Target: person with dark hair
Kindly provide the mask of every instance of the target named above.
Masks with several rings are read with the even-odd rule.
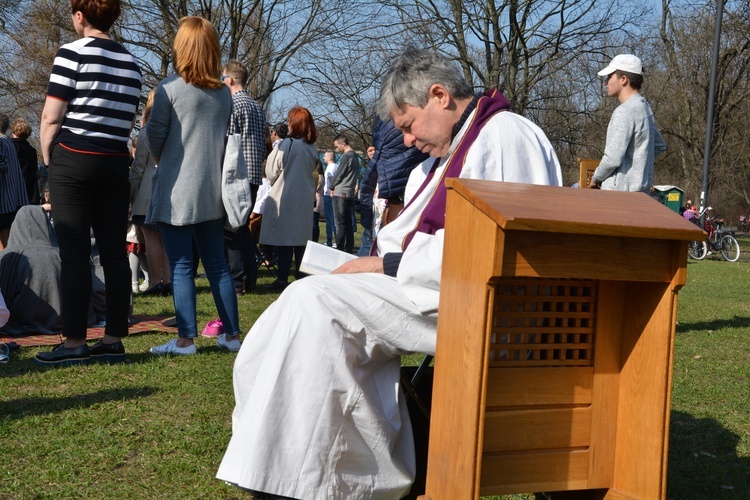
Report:
[[[352,254],[354,242],[354,206],[357,184],[359,177],[359,158],[349,144],[348,138],[344,134],[340,134],[334,140],[334,147],[341,155],[336,173],[331,180],[331,192],[336,230],[336,244],[338,249]]]
[[[655,123],[653,113],[648,103],[640,93],[640,89],[643,82],[643,68],[641,60],[632,54],[621,54],[613,58],[609,65],[597,74],[603,77],[608,96],[617,98],[621,104],[614,111],[608,127],[604,154],[591,179],[590,187],[607,190],[632,191],[649,193],[653,183],[655,157],[666,151],[666,145]]]
[[[194,16],[180,18],[173,46],[173,64],[176,73],[160,81],[154,96],[154,105],[146,127],[149,149],[158,166],[153,182],[151,200],[145,222],[159,224],[170,267],[174,307],[177,321],[178,337],[151,349],[151,353],[159,355],[195,355],[197,351],[194,340],[198,334],[196,312],[196,289],[194,277],[194,243],[203,264],[222,326],[223,332],[219,334],[216,343],[222,349],[238,351],[241,345],[237,298],[224,254],[223,226],[225,214],[221,196],[222,161],[232,104],[231,93],[221,81],[221,53],[218,35],[213,25],[206,19]]]
[[[286,123],[281,122],[276,124],[272,127],[270,131],[271,149],[275,148],[282,140],[288,137],[289,130]]]
[[[50,352],[39,352],[35,358],[36,362],[49,366],[87,363],[90,357],[112,361],[124,361],[125,350],[121,341],[128,333],[131,287],[126,244],[129,198],[129,168],[131,160],[128,142],[140,99],[142,76],[135,59],[125,48],[111,39],[108,31],[120,14],[120,0],[71,0],[72,20],[75,30],[81,38],[60,48],[55,58],[41,120],[40,143],[44,164],[49,166],[49,188],[61,259],[62,307],[64,343]],[[90,275],[91,229],[93,229],[104,270],[106,285],[106,323],[104,339],[90,349],[86,343],[87,312],[92,285]]]
[[[446,192],[445,179],[452,177],[554,185],[561,185],[560,165],[550,142],[535,124],[509,111],[508,101],[494,89],[475,96],[459,68],[437,52],[408,50],[390,68],[382,81],[378,110],[381,119],[391,119],[402,132],[407,145],[429,153],[432,157],[413,170],[406,191],[410,196],[400,216],[381,230],[374,245],[376,255],[353,259],[328,275],[315,275],[292,283],[254,324],[236,359],[233,371],[236,405],[233,415],[233,434],[216,477],[248,490],[306,500],[351,499],[398,499],[406,495],[415,476],[414,442],[409,417],[399,383],[400,355],[415,352],[434,354],[442,262]]]
[[[9,119],[7,115],[0,113],[0,251],[7,245],[10,231],[13,222],[19,209],[28,203],[28,199],[22,171],[13,142],[5,135],[9,125]]]
[[[30,124],[25,120],[20,118],[13,121],[11,125],[11,129],[12,135],[11,139],[15,147],[26,186],[28,200],[30,204],[39,204],[39,188],[37,175],[38,171],[38,162],[36,149],[27,141],[32,132]]]
[[[289,137],[283,140],[273,149],[266,162],[266,176],[272,188],[264,204],[260,240],[261,245],[274,245],[278,259],[277,278],[270,286],[271,289],[282,290],[288,285],[288,278],[290,273],[293,253],[296,262],[297,278],[301,277],[299,269],[306,243],[313,236],[312,221],[312,214],[315,201],[315,187],[313,172],[319,160],[314,145],[317,139],[317,132],[313,118],[308,109],[298,106],[289,110],[288,119]]]

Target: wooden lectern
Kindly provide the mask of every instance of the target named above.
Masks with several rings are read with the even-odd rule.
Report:
[[[576,158],[579,163],[579,188],[588,188],[594,173],[600,162],[600,160],[594,159],[580,158]]]
[[[645,194],[449,179],[445,241],[438,326],[426,491],[422,499],[447,500],[474,499],[481,495],[579,490],[582,498],[665,498],[667,449],[677,292],[686,280],[687,241],[704,238],[701,230]]]

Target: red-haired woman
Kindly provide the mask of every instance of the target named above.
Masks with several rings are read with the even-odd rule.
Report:
[[[155,354],[191,355],[197,352],[194,340],[197,336],[196,305],[196,291],[193,273],[193,240],[196,245],[205,270],[224,331],[217,339],[217,346],[232,351],[240,349],[238,306],[234,286],[225,260],[223,238],[224,210],[221,197],[221,173],[225,139],[231,111],[231,94],[220,78],[222,68],[219,40],[216,30],[210,22],[200,17],[190,16],[180,19],[173,46],[173,63],[176,73],[160,82],[154,96],[154,104],[146,128],[150,153],[154,156],[158,167],[153,179],[152,193],[146,220],[159,226],[169,262],[173,295],[179,337],[150,350]]]
[[[287,287],[293,253],[295,257],[298,278],[300,264],[306,243],[312,236],[312,213],[315,201],[315,186],[313,173],[318,159],[314,144],[317,138],[316,128],[311,114],[307,109],[299,106],[289,110],[287,123],[290,135],[275,147],[266,161],[266,176],[272,187],[269,195],[265,202],[260,238],[261,244],[277,246],[278,264],[277,280],[270,285],[275,289],[282,289]]]

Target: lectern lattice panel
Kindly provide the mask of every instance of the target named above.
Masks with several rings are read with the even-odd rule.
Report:
[[[596,280],[525,278],[500,278],[496,283],[491,330],[489,358],[490,366],[501,367],[578,366],[593,366],[594,322],[596,299]]]

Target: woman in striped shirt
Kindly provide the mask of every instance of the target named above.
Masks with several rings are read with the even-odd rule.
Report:
[[[65,365],[87,363],[90,358],[106,361],[123,361],[125,353],[121,338],[127,335],[130,294],[130,274],[126,251],[129,192],[129,154],[127,143],[140,99],[142,77],[135,58],[109,36],[108,31],[120,14],[120,0],[71,0],[72,20],[75,30],[81,38],[60,48],[55,58],[41,121],[40,140],[44,163],[49,167],[49,189],[61,260],[62,311],[65,342],[52,351],[36,354],[36,362],[46,365]],[[87,313],[91,288],[90,264],[90,228],[93,229],[104,270],[106,287],[106,326],[103,340],[90,348],[86,344]]]

